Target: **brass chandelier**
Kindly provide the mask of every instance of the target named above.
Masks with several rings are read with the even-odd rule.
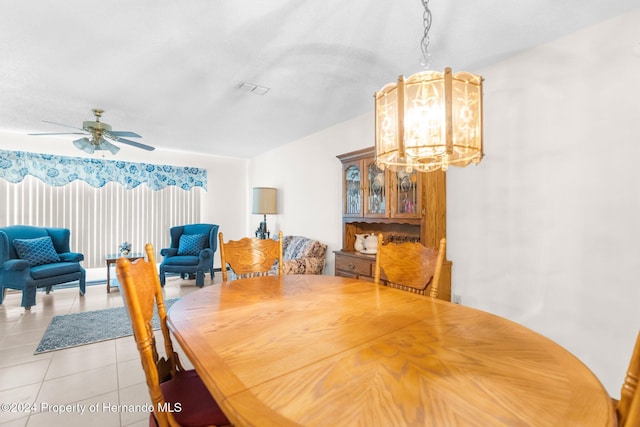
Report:
[[[453,74],[450,68],[445,68],[444,73],[425,69],[429,64],[429,41],[428,34],[431,24],[431,13],[428,7],[428,0],[422,0],[423,7],[424,35],[421,42],[424,70],[408,77],[399,76],[397,83],[389,83],[375,94],[375,143],[376,161],[380,168],[388,168],[395,171],[399,170],[428,172],[438,170],[447,170],[449,165],[463,167],[471,163],[478,164],[483,156],[482,77],[466,72],[460,72]]]

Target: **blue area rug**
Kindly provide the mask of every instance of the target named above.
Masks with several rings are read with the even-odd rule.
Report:
[[[119,338],[129,336],[133,334],[131,323],[125,306],[115,308],[55,316],[52,320],[34,353],[37,354]],[[153,327],[156,331],[160,328],[158,315],[154,312],[153,321]],[[165,299],[165,306],[167,310],[180,298]]]

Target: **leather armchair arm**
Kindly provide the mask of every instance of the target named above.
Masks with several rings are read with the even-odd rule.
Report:
[[[84,260],[84,256],[82,253],[70,252],[65,252],[67,253],[62,253],[58,254],[61,261],[66,262],[79,262]]]
[[[162,248],[160,254],[162,255],[160,256],[167,257],[176,256],[177,254],[178,249],[176,248]]]
[[[28,269],[30,267],[29,263],[25,260],[19,259],[10,259],[6,261],[5,261],[3,265],[2,266],[3,269],[7,271],[20,271]]]

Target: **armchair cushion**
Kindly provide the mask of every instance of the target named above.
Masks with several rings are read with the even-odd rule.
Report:
[[[47,236],[33,239],[14,239],[13,244],[20,259],[26,260],[31,267],[58,262],[61,261],[53,245],[51,237]]]
[[[203,234],[184,234],[180,236],[178,249],[177,254],[179,256],[187,255],[198,256],[201,250],[205,248],[208,236]]]
[[[31,268],[31,275],[34,280],[40,280],[45,279],[51,277],[59,276],[69,274],[77,273],[81,271],[81,265],[77,262],[66,262],[62,263],[55,263],[45,264],[37,266]]]
[[[186,255],[184,256],[176,256],[168,258],[164,262],[165,266],[197,266],[200,261],[200,256]]]

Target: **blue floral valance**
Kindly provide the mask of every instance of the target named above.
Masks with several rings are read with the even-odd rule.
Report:
[[[99,188],[105,186],[109,182],[117,182],[127,189],[131,189],[145,183],[151,190],[160,190],[170,186],[177,186],[185,190],[189,190],[195,187],[200,187],[206,190],[207,178],[207,173],[206,169],[165,165],[160,165],[78,157],[72,157],[16,151],[0,150],[0,177],[12,183],[22,182],[26,175],[31,175],[52,186],[63,186],[75,180],[82,180],[94,187]]]

